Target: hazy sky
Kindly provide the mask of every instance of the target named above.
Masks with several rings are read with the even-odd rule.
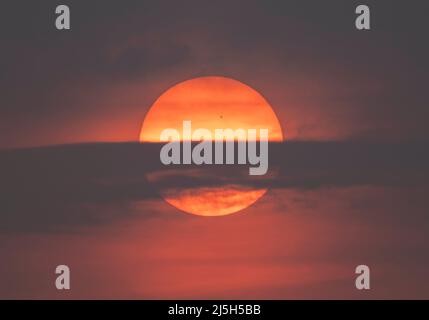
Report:
[[[200,75],[221,75],[238,79],[260,91],[274,107],[289,139],[336,139],[421,140],[427,137],[427,79],[429,46],[426,40],[426,2],[370,1],[372,31],[357,31],[354,22],[357,1],[304,1],[152,1],[69,1],[71,12],[71,30],[60,32],[54,27],[56,2],[7,1],[2,4],[0,34],[2,39],[0,61],[0,147],[45,145],[87,141],[130,141],[138,139],[139,130],[146,111],[159,95],[175,83]]]
[[[0,7],[0,251],[0,298],[429,298],[429,256],[427,200],[428,186],[428,78],[427,3],[423,1],[365,1],[371,8],[371,31],[356,31],[354,10],[361,1],[130,1],[62,1],[71,8],[71,31],[57,31],[54,26],[56,1],[3,1]],[[156,99],[174,84],[194,77],[211,75],[230,77],[245,82],[267,98],[279,118],[286,141],[294,142],[270,147],[270,167],[280,169],[277,178],[241,183],[271,189],[263,198],[245,210],[227,217],[205,218],[182,213],[158,197],[163,183],[148,183],[145,175],[160,169],[158,147],[130,143],[102,144],[98,142],[137,141],[145,114]],[[196,191],[208,185],[225,183],[222,175],[194,176],[175,180],[177,189],[185,185]],[[68,264],[72,271],[72,291],[59,293],[54,287],[56,265]],[[355,266],[366,263],[371,269],[372,288],[368,293],[355,290]]]

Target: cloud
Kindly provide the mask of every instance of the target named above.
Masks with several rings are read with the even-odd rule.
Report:
[[[429,175],[429,155],[427,143],[382,144],[349,142],[291,142],[270,145],[270,173],[266,176],[248,176],[248,166],[188,166],[164,167],[159,160],[159,145],[132,143],[65,145],[39,148],[4,150],[0,152],[0,170],[1,174],[0,191],[2,195],[0,206],[0,231],[39,230],[60,230],[108,222],[114,219],[124,218],[133,211],[127,209],[133,202],[151,199],[159,199],[159,192],[166,189],[197,189],[202,187],[236,185],[243,187],[307,189],[330,187],[370,186],[393,187],[427,186]],[[151,208],[146,208],[138,214],[151,217]]]

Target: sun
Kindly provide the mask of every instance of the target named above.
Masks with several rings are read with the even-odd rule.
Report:
[[[191,120],[193,128],[205,128],[212,132],[213,138],[215,129],[229,128],[234,130],[239,129],[268,129],[270,142],[278,142],[283,141],[283,135],[280,123],[273,109],[264,97],[254,89],[239,81],[229,78],[217,76],[195,78],[178,83],[163,93],[153,104],[146,115],[140,133],[140,142],[146,142],[159,143],[161,132],[167,128],[171,128],[182,131],[183,121]],[[218,186],[202,187],[165,188],[161,193],[166,202],[185,212],[203,216],[218,216],[227,215],[247,208],[264,195],[267,190],[263,188],[249,187],[245,185],[241,185],[235,181],[234,183],[224,183]],[[162,172],[148,173],[148,180],[154,182],[170,176],[195,177],[207,174],[203,168],[182,169],[167,169]],[[221,181],[223,176],[227,176],[226,170],[222,175],[221,169],[217,168],[215,173]]]

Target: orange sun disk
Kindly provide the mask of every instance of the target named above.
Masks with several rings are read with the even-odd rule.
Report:
[[[255,90],[239,81],[224,77],[200,77],[182,82],[170,88],[157,99],[148,112],[145,117],[140,134],[140,142],[160,142],[161,133],[164,129],[171,128],[181,132],[184,121],[191,120],[193,129],[200,128],[208,129],[214,138],[215,129],[256,129],[258,133],[260,129],[268,129],[269,135],[269,141],[283,141],[282,129],[275,113],[264,97]],[[175,188],[165,190],[161,194],[168,203],[185,212],[205,216],[218,216],[230,214],[247,208],[265,194],[266,188],[253,188],[237,185],[227,185],[220,187],[186,188],[179,189]]]

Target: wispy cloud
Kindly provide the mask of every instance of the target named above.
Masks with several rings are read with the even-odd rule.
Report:
[[[0,154],[1,180],[0,231],[51,230],[60,230],[101,223],[125,217],[128,213],[127,206],[136,201],[159,198],[159,192],[166,189],[195,189],[214,186],[219,187],[230,185],[261,188],[275,188],[312,189],[325,187],[380,186],[388,187],[427,186],[429,175],[429,149],[427,143],[403,143],[399,144],[343,142],[291,142],[270,145],[270,172],[265,176],[248,176],[248,166],[163,166],[159,160],[159,145],[132,143],[68,145],[41,148],[4,150]],[[139,214],[150,216],[150,208]]]

